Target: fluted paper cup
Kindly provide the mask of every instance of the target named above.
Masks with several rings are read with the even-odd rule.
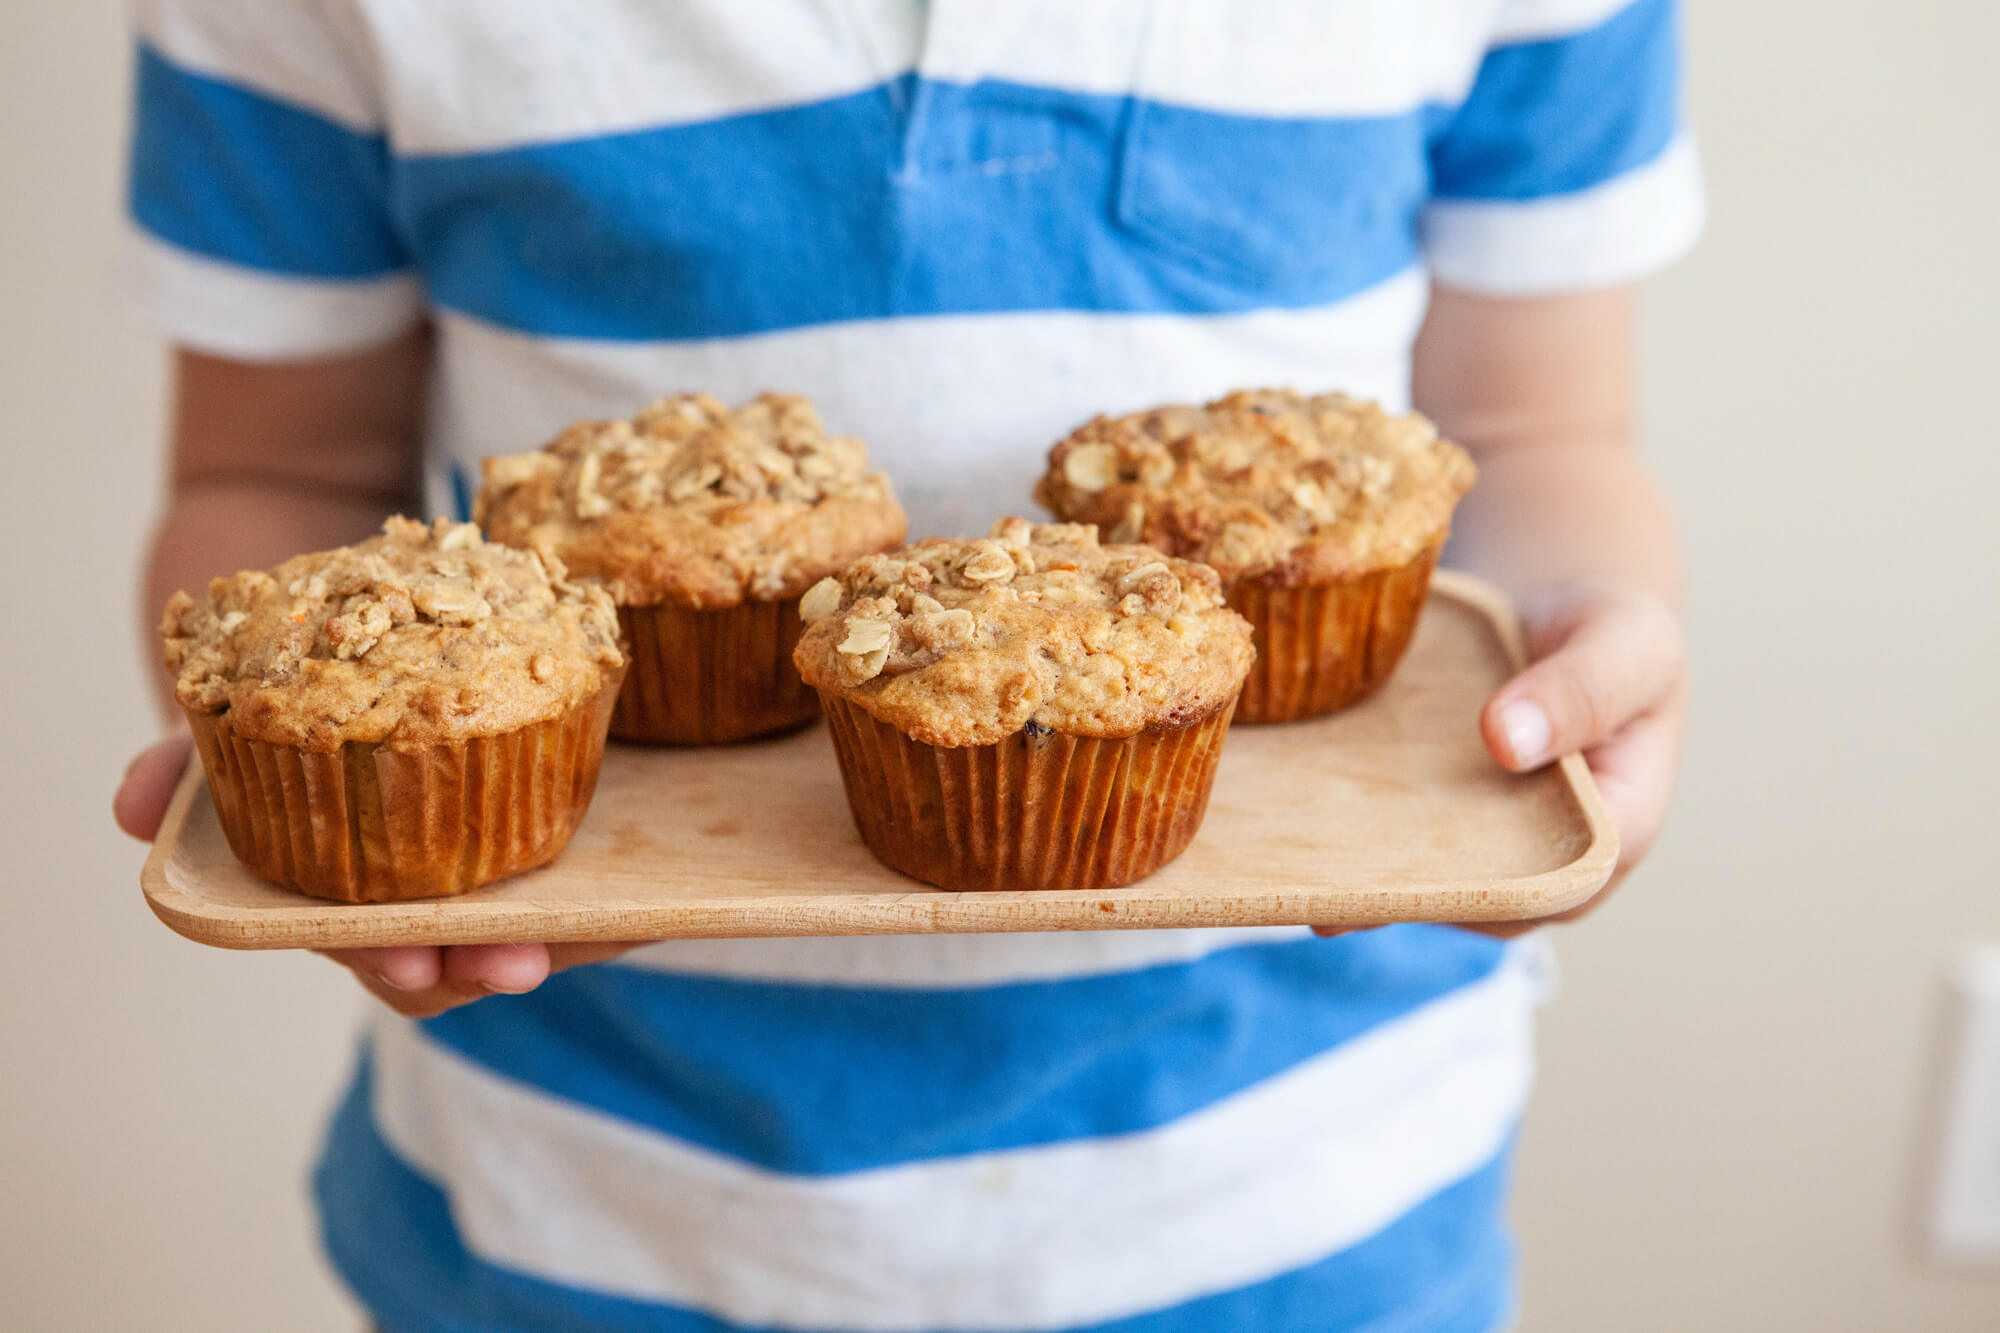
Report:
[[[1238,579],[1224,586],[1229,605],[1252,623],[1256,658],[1245,684],[1234,720],[1249,724],[1289,722],[1331,713],[1363,699],[1388,679],[1407,647],[1421,613],[1442,541],[1406,564],[1333,582],[1287,585],[1263,578]]]
[[[747,601],[735,607],[700,610],[674,604],[619,608],[619,616],[632,664],[611,721],[611,734],[619,740],[681,745],[723,744],[795,728],[811,721],[819,712],[817,696],[802,681],[791,657],[802,631],[797,598],[781,601]]]
[[[839,695],[821,695],[851,810],[864,842],[884,864],[911,877],[954,891],[1099,890],[1135,882],[1172,861],[1191,841],[1204,817],[1232,708],[1229,703],[1183,727],[1106,740],[1047,732],[1021,732],[995,744],[949,748],[918,742]]]
[[[188,714],[220,824],[234,854],[256,874],[312,896],[351,902],[389,901],[456,894],[548,862],[564,849],[594,794],[617,682],[614,678],[600,693],[557,718],[492,737],[398,751],[382,744],[352,742],[322,753],[236,735],[227,714]]]

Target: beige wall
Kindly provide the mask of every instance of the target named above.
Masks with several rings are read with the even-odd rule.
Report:
[[[2000,1328],[2000,1281],[1941,1276],[1911,1264],[1903,1245],[1936,980],[1954,947],[1996,930],[1993,754],[2000,749],[1996,451],[1989,419],[2000,272],[1992,248],[2000,23],[1984,5],[1705,3],[1694,13],[1695,95],[1716,212],[1705,248],[1650,293],[1646,325],[1651,448],[1685,515],[1691,550],[1697,718],[1671,836],[1611,912],[1564,937],[1567,989],[1546,1017],[1545,1076],[1523,1150],[1520,1202],[1531,1330],[1964,1330]],[[356,1000],[332,968],[311,957],[224,955],[176,940],[146,915],[134,884],[140,851],[116,839],[103,812],[118,768],[150,726],[132,649],[128,589],[155,482],[161,382],[158,351],[120,320],[110,277],[125,48],[112,5],[0,4],[0,398],[13,436],[5,545],[11,643],[1,651],[15,761],[0,771],[5,927],[0,932],[0,1283],[11,1328],[352,1329],[354,1320],[313,1254],[302,1172],[348,1050]]]
[[[1650,452],[1680,507],[1690,551],[1695,717],[1669,837],[1611,911],[1563,937],[1567,988],[1544,1022],[1544,1076],[1525,1142],[1519,1212],[1528,1249],[1528,1329],[1934,1330],[2000,1328],[2000,1280],[1947,1279],[1911,1265],[1904,1245],[1939,976],[1952,951],[1973,938],[2000,939],[2000,831],[1992,757],[2000,748],[2000,460],[1991,429],[2000,283],[1993,217],[2000,207],[1995,11],[1974,3],[1784,5],[1710,0],[1692,14],[1693,104],[1712,186],[1712,224],[1701,250],[1648,293],[1644,376]]]
[[[11,474],[1,526],[12,650],[0,651],[12,761],[0,768],[0,1326],[37,1332],[355,1330],[358,1323],[318,1261],[303,1193],[311,1143],[337,1085],[359,1003],[331,966],[312,956],[219,954],[178,940],[150,918],[135,887],[141,852],[109,827],[107,797],[133,746],[154,728],[135,653],[133,568],[151,514],[162,416],[162,354],[122,316],[112,272],[127,50],[119,4],[0,2],[0,382]]]

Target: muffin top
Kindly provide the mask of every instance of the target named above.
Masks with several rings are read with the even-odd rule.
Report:
[[[828,435],[810,402],[796,395],[765,394],[733,411],[705,393],[661,398],[628,421],[582,422],[539,451],[487,459],[474,515],[491,539],[558,557],[576,574],[603,579],[620,605],[641,606],[671,601],[697,608],[726,608],[745,600],[786,600],[859,557],[900,544],[907,524],[884,476],[869,471],[866,450],[856,438]]]
[[[793,657],[808,685],[845,697],[920,742],[947,748],[993,743],[1026,728],[1108,739],[1191,725],[1234,699],[1254,657],[1249,624],[1226,606],[1214,571],[1143,546],[1101,546],[1094,529],[1081,525],[1037,525],[1012,517],[995,524],[986,540],[928,539],[892,553],[869,556],[809,589],[800,607],[808,626]]]
[[[166,666],[177,674],[176,697],[188,710],[229,714],[232,729],[251,739],[327,752],[346,742],[383,742],[398,750],[493,735],[559,716],[615,681],[622,666],[615,607],[601,586],[571,583],[558,562],[483,541],[475,525],[391,518],[380,535],[353,546],[294,557],[268,572],[246,571],[213,580],[203,601],[179,592],[167,603],[162,622]]]
[[[1334,393],[1308,398],[1289,390],[1238,391],[1204,407],[1166,406],[1118,418],[1096,418],[1055,446],[1035,498],[1062,520],[1096,523],[1112,541],[1144,541],[1168,553],[1209,563],[1226,579],[1265,575],[1285,584],[1322,582],[1406,563],[1446,534],[1452,510],[1476,475],[1470,457],[1418,414],[1390,415],[1375,404]]]

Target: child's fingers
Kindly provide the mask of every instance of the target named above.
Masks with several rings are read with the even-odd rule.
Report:
[[[552,969],[548,945],[529,943],[451,946],[444,949],[443,972],[445,981],[477,993],[519,994],[532,990],[546,979]]]
[[[1528,770],[1574,750],[1584,752],[1621,842],[1620,860],[1606,889],[1575,908],[1541,920],[1467,925],[1465,929],[1505,938],[1587,913],[1650,849],[1664,819],[1674,773],[1685,706],[1685,661],[1678,623],[1662,601],[1640,591],[1576,586],[1535,608],[1528,616],[1530,646],[1538,660],[1495,693],[1482,711],[1480,726],[1489,750],[1508,769]],[[1345,933],[1338,928],[1314,927],[1322,936]]]
[[[370,994],[405,1017],[428,1018],[489,995],[533,990],[549,973],[549,949],[541,943],[436,947],[418,946],[321,950],[323,955],[349,969]]]
[[[534,989],[556,970],[609,959],[636,946],[630,943],[590,943],[568,944],[510,944],[321,950],[321,954],[350,969],[365,989],[395,1011],[408,1017],[427,1018],[493,994],[520,994]]]
[[[355,976],[358,983],[376,999],[400,1015],[415,1019],[431,1018],[480,997],[462,993],[454,987],[441,984],[424,990],[406,991],[388,986],[377,977],[357,970]]]
[[[1606,886],[1587,901],[1558,914],[1532,921],[1467,925],[1466,930],[1506,938],[1549,924],[1578,919],[1599,907],[1626,875],[1648,855],[1663,827],[1677,762],[1684,707],[1678,690],[1664,706],[1640,716],[1604,742],[1584,752],[1608,814],[1620,834],[1620,857]]]
[[[369,994],[406,1018],[429,1018],[477,996],[465,993],[443,980],[442,949],[425,946],[317,950],[321,955],[348,969]]]
[[[1517,771],[1531,769],[1567,753],[1601,744],[1635,718],[1655,707],[1678,687],[1685,670],[1678,622],[1659,600],[1637,592],[1607,597],[1592,597],[1551,609],[1533,629],[1537,649],[1547,654],[1500,689],[1484,708],[1479,725],[1489,748],[1502,765]]]
[[[350,969],[361,979],[380,982],[387,989],[408,994],[424,992],[440,984],[443,977],[442,949],[425,946],[393,947],[321,950],[322,955]]]
[[[143,751],[128,766],[114,798],[113,813],[118,826],[131,837],[150,842],[157,832],[172,794],[188,761],[192,743],[189,736],[182,734],[157,743]]]
[[[1641,716],[1606,741],[1584,753],[1607,812],[1620,835],[1620,856],[1611,886],[1649,854],[1664,824],[1678,758],[1685,709],[1678,690],[1667,705]]]

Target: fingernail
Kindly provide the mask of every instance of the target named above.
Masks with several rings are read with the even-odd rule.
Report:
[[[418,988],[403,984],[390,975],[385,969],[373,969],[371,975],[387,988],[401,992],[408,992]]]
[[[1545,756],[1551,741],[1551,725],[1545,712],[1533,702],[1523,699],[1509,702],[1500,709],[1499,721],[1515,763],[1525,765],[1537,762]]]

